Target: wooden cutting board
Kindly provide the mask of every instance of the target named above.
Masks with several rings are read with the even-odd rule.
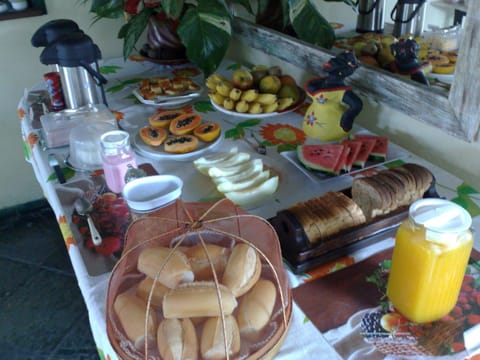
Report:
[[[391,248],[376,254],[360,262],[308,283],[302,285],[292,290],[293,297],[299,306],[310,320],[321,332],[325,332],[331,329],[336,328],[346,323],[350,316],[359,311],[364,309],[378,306],[381,295],[379,291],[375,285],[366,281],[366,277],[371,275],[378,267],[380,262],[384,260],[391,259],[393,249]],[[478,261],[480,258],[480,253],[474,249],[471,256]]]

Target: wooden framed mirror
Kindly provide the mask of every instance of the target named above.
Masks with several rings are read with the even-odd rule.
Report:
[[[383,103],[415,119],[425,122],[442,129],[449,134],[470,142],[475,141],[480,125],[480,7],[476,6],[474,1],[469,1],[465,23],[464,35],[460,47],[455,76],[449,93],[412,82],[382,70],[368,66],[361,66],[349,80],[351,85],[363,95]],[[322,67],[334,53],[314,46],[300,40],[261,26],[236,18],[234,22],[232,31],[234,36],[245,42],[250,46],[315,74],[322,74]]]

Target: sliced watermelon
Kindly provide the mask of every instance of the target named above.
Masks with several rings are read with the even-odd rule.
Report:
[[[302,145],[297,147],[297,156],[300,162],[307,168],[328,173],[335,174],[336,165],[342,157],[343,151],[345,146],[340,144],[321,144],[319,145]]]
[[[344,147],[341,155],[337,163],[334,168],[334,172],[335,174],[339,174],[344,170],[346,162],[350,152],[350,148],[349,147],[344,145]]]
[[[379,136],[371,134],[366,134],[358,133],[353,135],[353,139],[356,140],[373,139],[376,143],[369,156],[375,161],[385,161],[387,156],[388,148],[388,143],[389,141],[387,137],[383,136]]]
[[[367,161],[372,151],[376,144],[376,140],[374,139],[362,139],[361,142],[361,147],[359,152],[354,162],[354,166],[357,166],[362,168],[365,167]]]
[[[348,172],[352,170],[351,169],[361,149],[362,143],[361,141],[355,140],[343,140],[341,144],[347,146],[350,150],[344,165],[344,171]]]

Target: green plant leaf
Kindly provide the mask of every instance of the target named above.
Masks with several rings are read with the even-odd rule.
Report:
[[[290,21],[298,37],[303,40],[315,45],[329,49],[332,47],[335,41],[335,34],[330,24],[316,9],[309,0],[289,0],[290,9],[289,14]]]
[[[124,39],[123,54],[125,60],[132,52],[138,40],[147,26],[149,19],[153,12],[150,8],[144,8],[140,13],[132,17],[129,22],[122,26],[118,34],[118,38]]]
[[[252,8],[249,0],[232,0],[229,2],[234,3],[236,3],[242,5],[250,14],[254,14],[254,12]]]
[[[124,0],[92,0],[90,11],[96,15],[95,20],[96,22],[101,18],[112,18],[110,19],[117,18],[123,16],[124,8]],[[84,1],[85,4],[88,1]]]
[[[357,0],[325,0],[323,1],[330,2],[342,2],[348,5],[353,9],[351,10],[356,10],[357,8]]]
[[[199,101],[194,104],[194,108],[198,111],[204,113],[212,112],[216,110],[214,108],[212,105],[209,101]]]
[[[237,124],[237,127],[245,128],[246,127],[252,127],[257,125],[261,123],[261,120],[257,118],[253,118],[255,119],[249,119],[241,122]]]
[[[462,195],[462,194],[466,195],[473,194],[477,194],[479,193],[476,189],[469,185],[464,182],[465,183],[463,183],[457,187],[457,194]]]
[[[282,152],[295,150],[297,146],[292,144],[281,144],[277,146],[277,152],[281,153]]]
[[[480,206],[477,205],[469,196],[465,195],[461,195],[457,197],[452,199],[451,200],[451,201],[461,206],[468,211],[472,218],[480,215]]]
[[[175,19],[178,19],[182,13],[182,12],[184,5],[184,1],[182,0],[161,0],[160,2],[164,11],[168,17]]]
[[[109,65],[105,66],[101,66],[100,69],[100,73],[103,74],[113,74],[117,72],[117,70],[121,69],[122,67],[120,66],[112,65]]]
[[[233,128],[226,131],[225,134],[225,138],[231,138],[236,139],[240,137],[239,128],[237,127],[238,128]]]
[[[187,51],[187,56],[189,60],[204,72],[206,77],[216,70],[223,59],[230,43],[231,37],[231,19],[228,11],[222,3],[216,0],[199,0],[197,7],[190,6],[184,14],[177,30],[179,36]]]

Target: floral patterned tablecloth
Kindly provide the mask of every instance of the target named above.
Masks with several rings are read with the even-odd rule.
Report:
[[[221,124],[223,137],[220,143],[204,151],[221,151],[236,146],[242,151],[250,152],[253,157],[263,158],[264,164],[280,175],[280,187],[272,198],[261,206],[245,210],[268,219],[275,216],[278,211],[331,190],[336,191],[350,187],[353,176],[361,176],[362,172],[332,178],[316,179],[303,172],[285,156],[285,151],[291,151],[298,145],[309,141],[302,130],[302,122],[308,103],[287,114],[265,118],[241,118],[227,115],[214,109],[204,91],[201,97],[181,107],[188,111],[196,112],[204,118]],[[115,354],[108,341],[105,319],[105,297],[109,271],[92,273],[92,262],[98,268],[110,266],[97,254],[93,255],[84,249],[82,237],[72,219],[74,199],[85,192],[94,178],[101,175],[101,169],[90,174],[79,172],[64,166],[63,171],[68,183],[63,185],[58,183],[55,174],[48,164],[48,154],[53,153],[60,159],[67,159],[69,151],[68,147],[49,149],[44,147],[40,130],[32,120],[31,91],[41,91],[44,87],[40,84],[27,91],[19,103],[18,112],[21,123],[26,159],[31,165],[36,177],[55,213],[83,296],[87,305],[92,332],[101,357],[107,359],[116,359]],[[158,109],[140,103],[132,92],[141,79],[157,76],[171,76],[178,74],[191,77],[200,84],[204,82],[199,71],[188,64],[173,66],[164,66],[145,61],[140,57],[131,57],[127,62],[117,58],[101,63],[101,70],[108,79],[105,89],[109,107],[121,128],[129,132],[134,141],[138,129],[148,123],[148,117]],[[287,337],[276,358],[281,359],[303,359],[326,358],[330,359],[341,358],[334,348],[305,316],[298,306],[294,303],[292,323]],[[150,163],[159,174],[172,174],[180,176],[184,182],[183,201],[211,201],[219,198],[219,194],[210,180],[197,172],[188,158],[180,160],[148,153],[137,148],[137,163]],[[437,191],[441,196],[456,202],[465,207],[474,218],[474,227],[480,229],[480,195],[477,190],[445,171],[423,159],[418,158],[392,143],[392,147],[396,149],[392,160],[416,162],[425,166],[435,174]],[[378,252],[393,246],[393,238],[387,238],[368,247],[359,250],[343,258],[298,276],[285,267],[292,287],[360,261]],[[267,156],[260,155],[241,137],[252,134],[267,146]],[[227,72],[236,65],[227,61],[219,71]],[[477,232],[474,246],[480,250],[480,237]],[[362,173],[378,171],[384,166],[367,169]]]

